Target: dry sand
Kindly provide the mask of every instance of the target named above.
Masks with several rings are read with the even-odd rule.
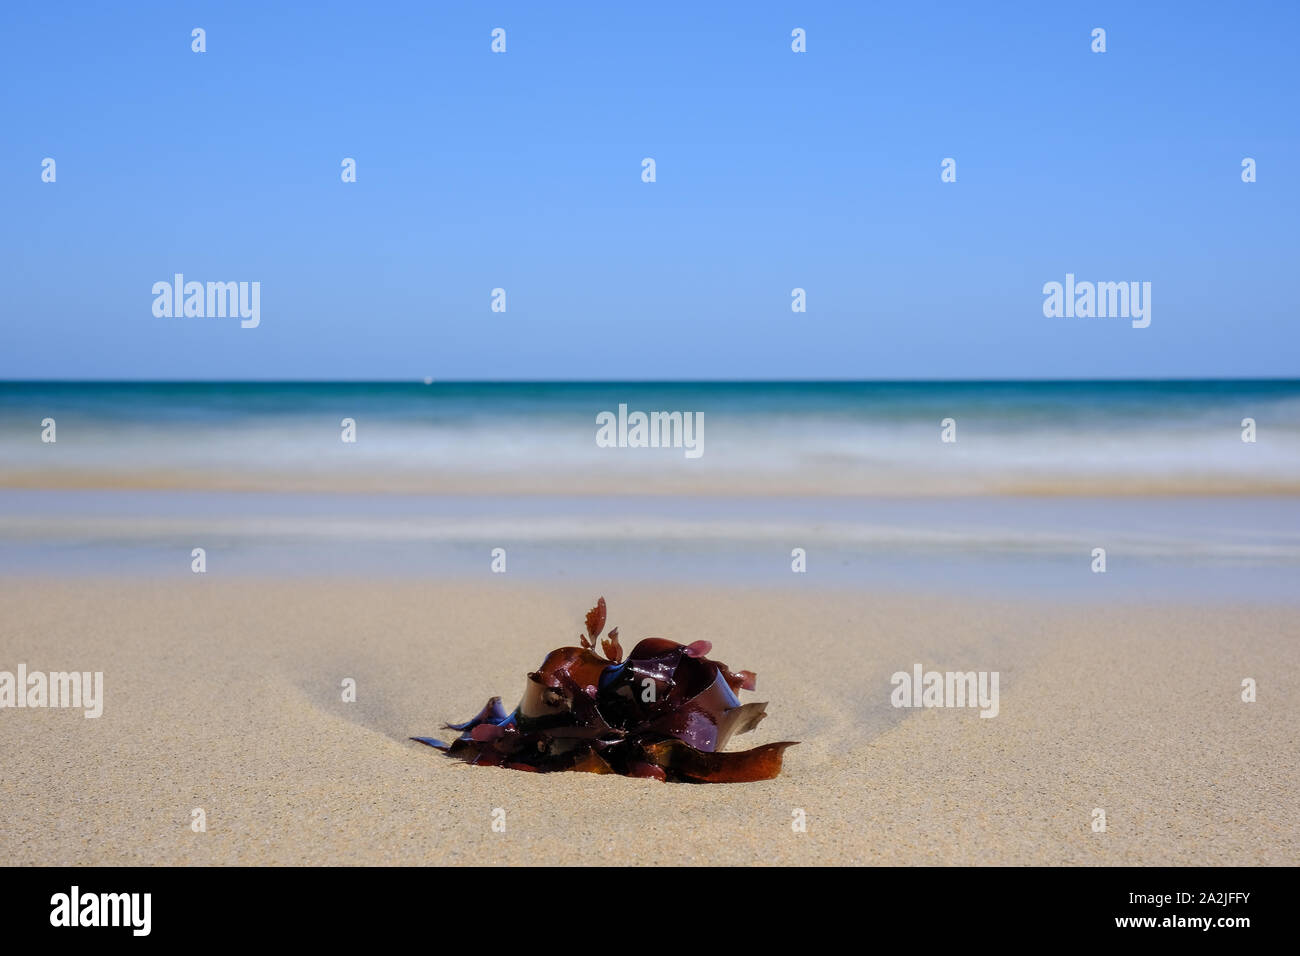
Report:
[[[1300,863],[1300,658],[1296,609],[1024,604],[815,591],[659,590],[626,582],[556,589],[498,579],[472,585],[308,580],[234,581],[208,576],[168,581],[0,582],[0,670],[103,670],[105,713],[97,720],[64,710],[0,710],[0,856],[6,864],[438,864],[448,863],[1266,864]],[[732,747],[798,739],[776,781],[735,785],[686,785],[585,774],[540,775],[466,766],[405,738],[471,715],[494,693],[513,706],[529,672],[551,648],[575,642],[583,612],[602,591],[626,647],[642,636],[713,640],[715,658],[759,674],[757,699],[769,701],[767,721]],[[974,710],[902,710],[890,706],[890,675],[919,662],[932,669],[1000,671],[1000,715],[982,720]],[[1240,700],[1242,678],[1258,680],[1258,702]],[[342,702],[340,681],[357,680],[358,702]],[[206,811],[207,833],[190,830],[193,808]],[[1093,808],[1106,811],[1107,832],[1092,832]],[[806,812],[807,832],[791,831],[793,809]],[[492,810],[506,810],[506,832],[492,831]]]

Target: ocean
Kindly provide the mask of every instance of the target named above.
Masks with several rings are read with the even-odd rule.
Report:
[[[1121,598],[1159,593],[1291,600],[1300,563],[1300,381],[656,383],[0,383],[0,571],[9,574],[189,574],[192,547],[205,547],[211,574],[490,575],[494,547],[506,552],[504,579],[596,575],[889,588],[928,587]],[[635,412],[676,412],[697,431],[665,428],[665,447],[637,447],[625,424]],[[597,442],[602,412],[620,422],[612,448]],[[1105,548],[1106,571],[1093,572],[1096,548]],[[793,571],[801,548],[807,570]]]

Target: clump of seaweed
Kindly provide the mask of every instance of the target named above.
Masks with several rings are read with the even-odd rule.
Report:
[[[492,697],[477,715],[464,723],[443,725],[461,734],[449,744],[433,738],[413,737],[467,763],[537,772],[578,771],[696,782],[747,782],[775,778],[781,771],[783,751],[795,742],[771,743],[736,753],[721,750],[733,735],[749,732],[765,717],[766,703],[740,703],[738,692],[755,688],[756,675],[707,658],[712,643],[700,640],[685,646],[659,637],[640,640],[625,660],[616,627],[603,637],[607,608],[603,596],[587,614],[579,646],[562,647],[549,653],[538,670],[528,674],[523,698],[513,712],[506,713],[499,697]]]

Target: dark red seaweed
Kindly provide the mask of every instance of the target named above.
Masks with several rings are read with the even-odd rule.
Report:
[[[606,620],[606,605],[603,596],[587,615],[579,647],[563,647],[549,653],[538,670],[528,675],[523,698],[513,712],[506,713],[499,697],[492,697],[478,715],[463,723],[443,725],[461,734],[449,744],[433,738],[413,737],[467,763],[539,772],[572,771],[619,774],[691,782],[747,782],[774,778],[780,773],[784,750],[795,742],[771,743],[745,751],[723,752],[730,737],[752,731],[765,716],[766,703],[739,703],[738,692],[755,688],[755,675],[749,671],[732,672],[725,664],[707,658],[712,646],[707,640],[685,645],[654,637],[640,641],[624,661],[616,627],[599,641],[603,657],[595,650]]]

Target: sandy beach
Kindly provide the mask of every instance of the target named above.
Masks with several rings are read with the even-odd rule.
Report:
[[[1152,939],[1277,931],[1285,868],[1300,867],[1300,318],[1292,275],[1299,252],[1298,2],[1238,8],[1163,3],[999,8],[857,4],[490,4],[286,5],[232,1],[177,14],[174,4],[15,4],[5,16],[4,305],[0,315],[0,859],[22,892],[0,894],[1,938],[277,941],[401,933],[440,874],[383,869],[493,867],[513,900],[518,866],[752,866],[787,911],[782,867],[866,867],[868,927],[936,945],[1134,932]],[[674,915],[723,908],[678,891]]]
[[[211,574],[183,579],[6,580],[0,586],[0,669],[104,671],[103,716],[53,709],[0,710],[0,852],[8,864],[1127,864],[1295,864],[1300,858],[1299,649],[1293,608],[1011,601],[879,595],[845,590],[656,587],[625,580],[574,581],[555,587],[498,576],[486,581],[427,583],[348,578],[230,579]],[[715,658],[758,672],[758,691],[744,698],[769,701],[767,720],[728,749],[796,739],[778,780],[747,785],[690,785],[573,773],[542,775],[467,766],[406,739],[471,715],[494,693],[513,707],[527,674],[552,648],[576,642],[581,614],[602,593],[626,643],[644,636],[713,641]],[[973,709],[894,708],[889,675],[918,663],[928,669],[1000,672],[1000,713],[985,720]],[[1241,682],[1258,680],[1258,701],[1241,701]],[[356,703],[342,702],[343,679],[356,680]],[[206,833],[190,828],[196,807],[206,813]],[[806,833],[791,830],[796,808],[806,814]],[[505,810],[505,833],[491,828],[495,808]],[[1106,811],[1106,832],[1092,830],[1096,808]]]

